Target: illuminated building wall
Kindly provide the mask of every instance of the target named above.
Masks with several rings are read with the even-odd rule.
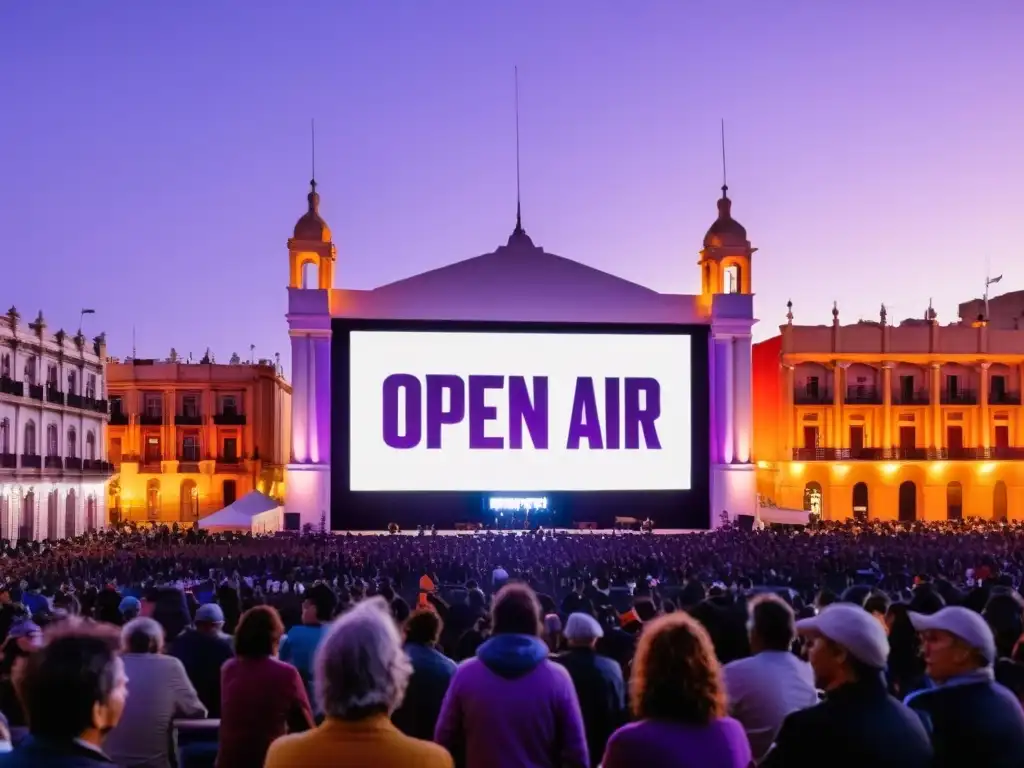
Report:
[[[0,318],[0,541],[60,539],[103,528],[106,520],[104,486],[112,470],[106,459],[104,436],[107,418],[105,374],[106,344],[103,333],[90,342],[82,333],[49,332],[41,311],[32,322],[23,322],[14,306]]]
[[[220,509],[254,489],[283,500],[284,468],[288,461],[290,440],[291,389],[269,360],[253,364],[194,364],[166,361],[138,360],[107,364],[111,418],[108,433],[108,453],[117,471],[108,488],[112,519],[171,522],[190,522]]]
[[[842,325],[835,307],[831,325],[805,326],[793,324],[792,307],[778,336],[754,346],[754,376],[757,398],[754,429],[760,503],[803,510],[818,498],[824,519],[845,519],[855,515],[883,519],[1024,518],[1024,408],[1021,404],[1021,383],[1024,378],[1024,330],[979,321],[940,325],[931,307],[924,318],[890,326],[883,306],[879,321]]]

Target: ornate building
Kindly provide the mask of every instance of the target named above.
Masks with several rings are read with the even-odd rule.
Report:
[[[1024,409],[1021,405],[1021,383],[1024,378],[1024,333],[1008,322],[997,326],[979,317],[975,301],[961,305],[961,322],[943,326],[930,306],[924,318],[890,325],[883,305],[878,321],[842,325],[835,306],[831,325],[805,326],[793,324],[792,305],[779,335],[754,346],[755,457],[758,461],[758,488],[763,500],[783,507],[819,511],[825,519],[867,518],[940,520],[974,516],[990,519],[1024,519]]]
[[[271,361],[262,360],[254,364],[216,364],[205,360],[198,364],[174,361],[135,360],[108,363],[107,371],[110,399],[109,456],[117,471],[108,490],[112,519],[171,522],[191,522],[220,509],[253,490],[283,499],[283,474],[290,442],[291,389]]]
[[[292,346],[293,385],[291,462],[287,468],[286,526],[319,526],[323,514],[330,514],[332,478],[331,409],[332,320],[342,318],[408,320],[676,324],[706,325],[710,332],[708,386],[710,390],[709,515],[711,525],[718,524],[722,510],[733,516],[754,513],[756,499],[754,466],[752,462],[751,331],[754,322],[751,268],[753,249],[744,228],[731,217],[731,202],[723,185],[717,217],[705,235],[700,257],[701,294],[694,295],[664,294],[543,250],[526,234],[519,216],[508,242],[492,251],[367,291],[335,287],[336,250],[331,231],[320,215],[315,181],[308,195],[308,209],[296,224],[289,243],[288,320]],[[334,462],[347,461],[347,457],[333,457]]]
[[[106,459],[104,434],[107,418],[105,374],[106,343],[102,334],[90,343],[80,331],[72,336],[62,330],[50,334],[41,311],[32,323],[24,324],[13,306],[0,320],[0,540],[37,540],[63,538],[102,528],[106,522],[104,485],[112,470]]]

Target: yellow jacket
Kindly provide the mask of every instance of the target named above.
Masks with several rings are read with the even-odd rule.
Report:
[[[376,715],[356,722],[329,718],[314,730],[282,737],[272,743],[265,762],[265,768],[453,768],[453,759],[445,749],[435,744],[409,737],[401,733],[385,715]]]

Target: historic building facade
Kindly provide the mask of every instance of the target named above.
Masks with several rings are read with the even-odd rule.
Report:
[[[751,330],[754,321],[751,265],[752,248],[745,229],[732,217],[731,202],[723,185],[717,217],[705,235],[699,258],[700,295],[664,294],[546,251],[532,242],[519,219],[507,243],[490,252],[370,290],[335,288],[337,253],[330,229],[319,214],[319,196],[313,181],[307,208],[287,243],[289,257],[288,320],[292,346],[292,457],[287,472],[285,509],[287,525],[319,527],[322,514],[331,508],[331,351],[333,318],[420,320],[675,324],[696,324],[710,326],[709,369],[710,413],[710,523],[718,524],[722,510],[733,516],[754,513],[756,501],[755,475],[752,457]]]
[[[107,364],[110,405],[108,452],[116,471],[108,490],[112,519],[192,523],[210,513],[215,512],[253,489],[283,499],[283,481],[290,445],[291,389],[273,362],[264,360],[253,364],[192,363],[135,359]]]
[[[941,326],[931,306],[923,319],[890,325],[883,305],[878,321],[842,325],[835,307],[831,325],[805,326],[793,324],[792,305],[779,335],[754,346],[755,457],[758,461],[758,489],[763,503],[818,512],[826,519],[862,518],[940,520],[973,516],[996,520],[1024,518],[1024,410],[1021,404],[1021,383],[1024,378],[1024,333],[1013,322],[989,323],[979,316],[980,301],[961,305],[961,322]]]
[[[105,377],[106,342],[102,334],[91,342],[81,333],[49,332],[42,311],[32,323],[24,323],[13,306],[0,320],[0,540],[39,540],[69,537],[102,528],[106,523],[104,486],[112,470],[106,460],[105,435],[107,416]]]

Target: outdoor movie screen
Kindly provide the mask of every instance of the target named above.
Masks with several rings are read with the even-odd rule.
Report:
[[[405,492],[502,491],[679,491],[691,489],[692,415],[691,336],[668,329],[662,333],[351,330],[349,344],[349,482],[351,491]]]

